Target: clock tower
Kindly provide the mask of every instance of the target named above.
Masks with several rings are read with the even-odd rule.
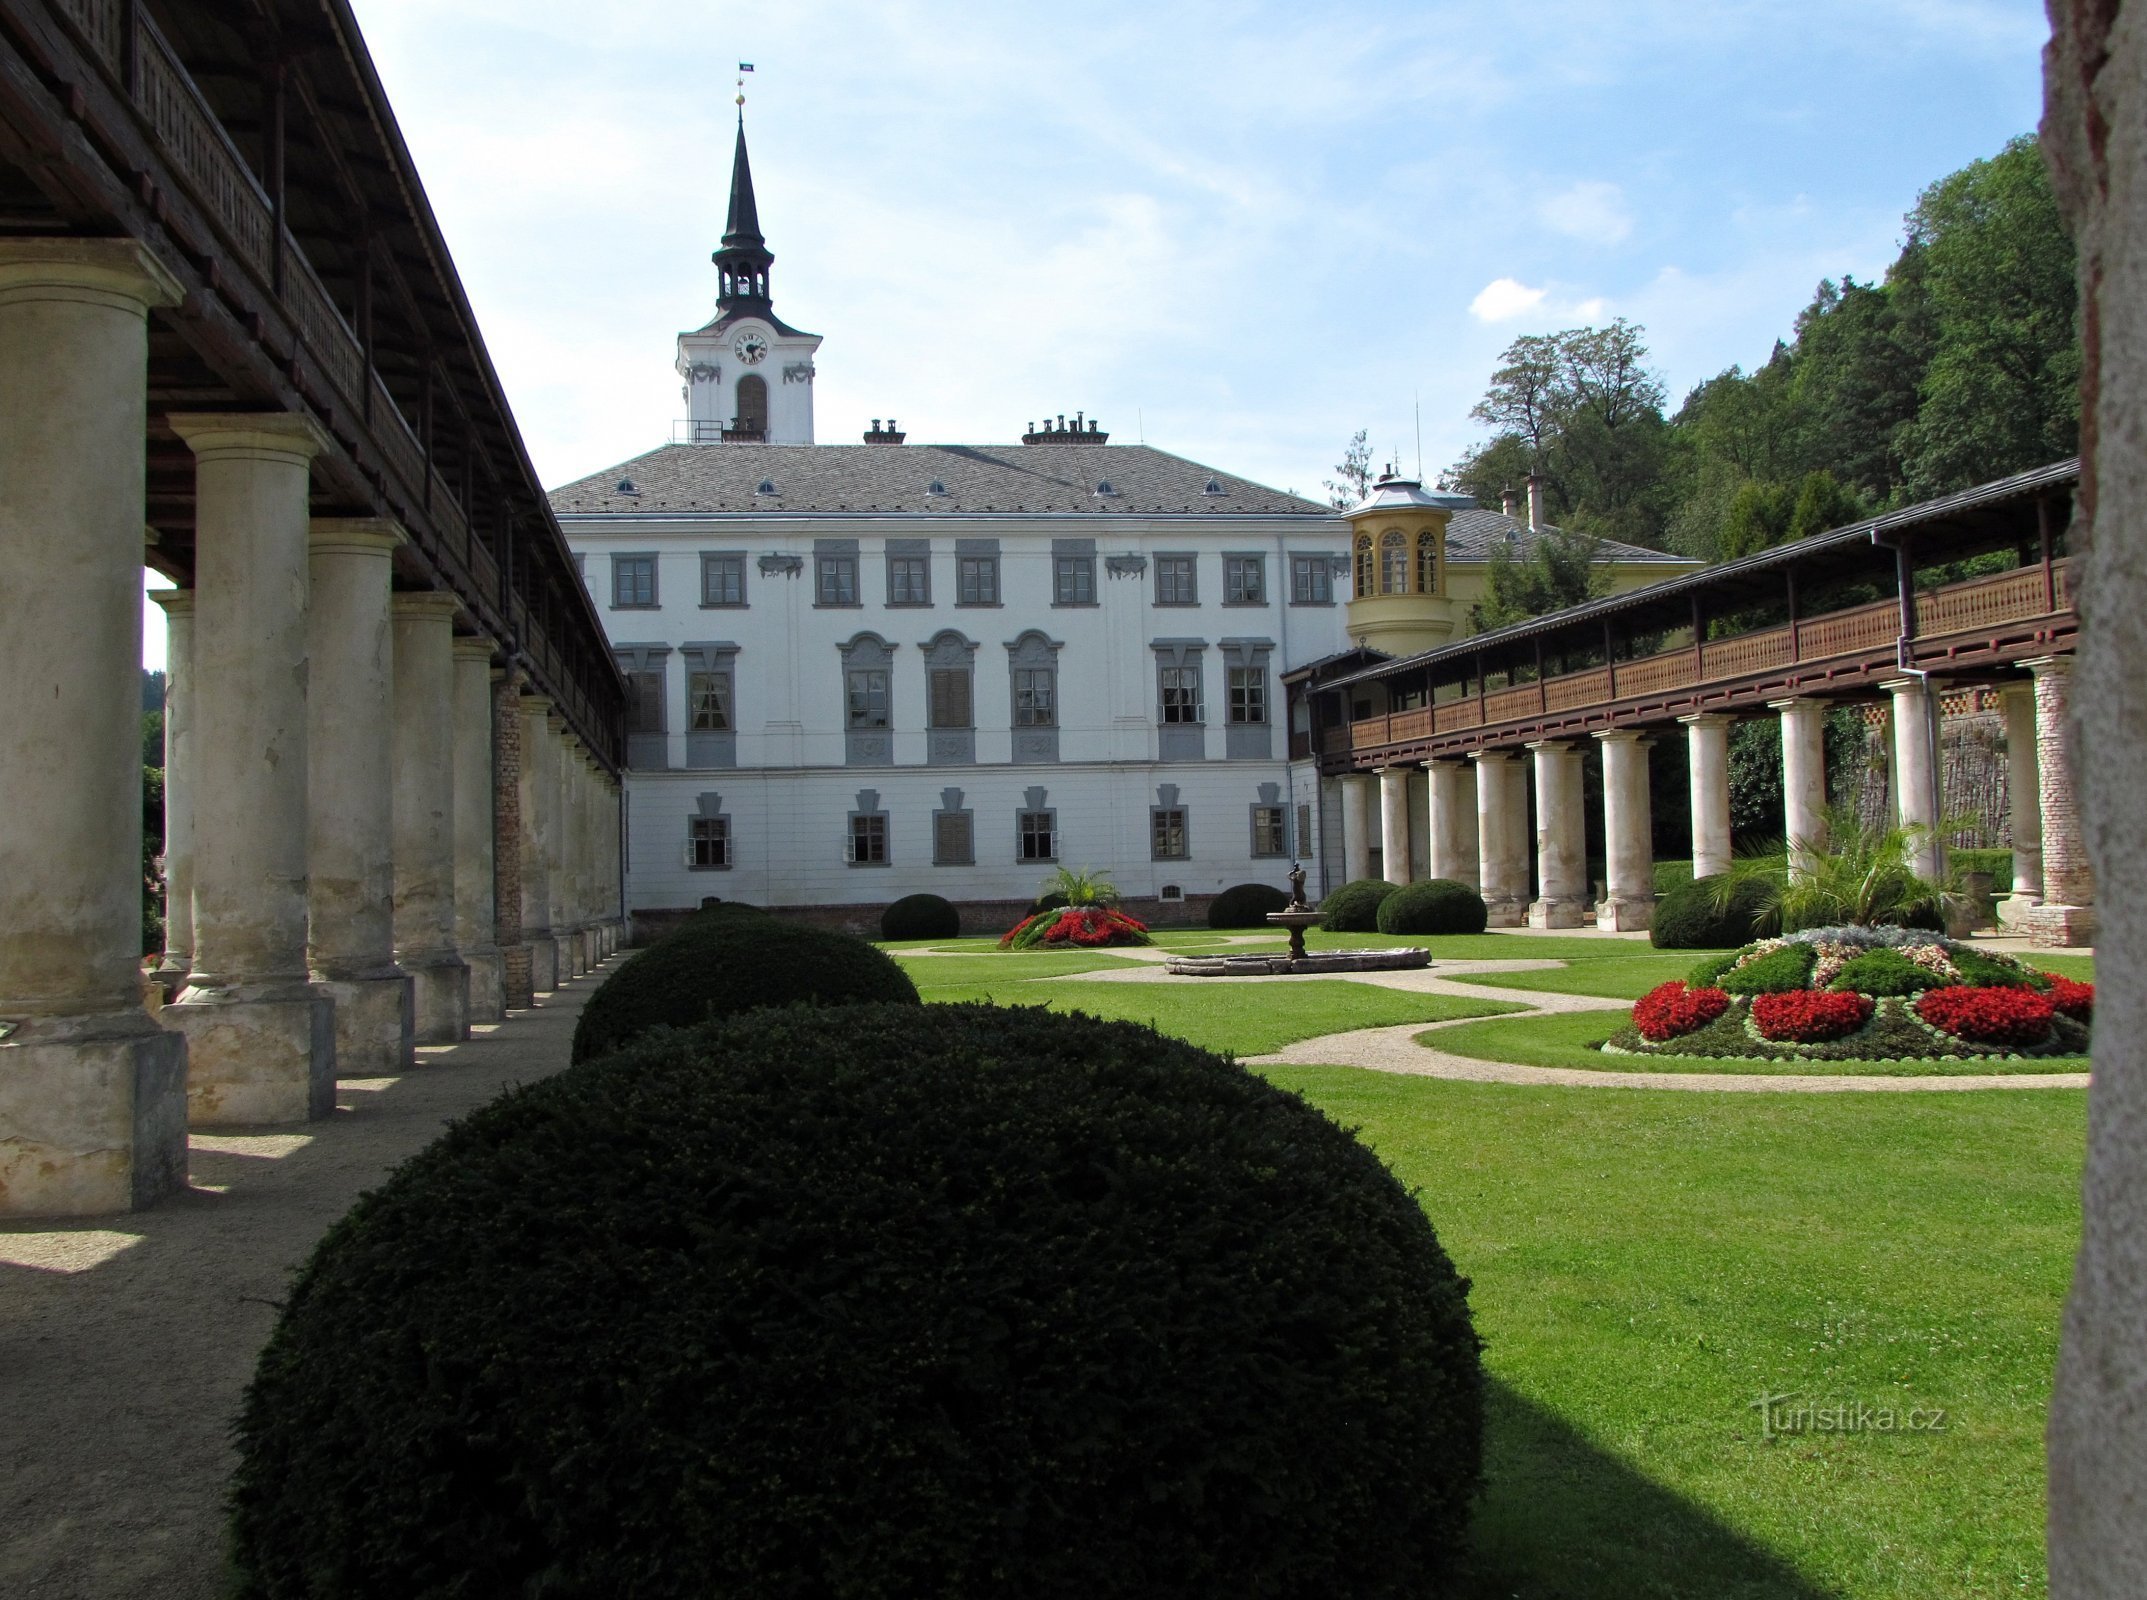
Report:
[[[715,320],[677,338],[677,368],[688,408],[687,441],[694,443],[750,442],[813,444],[813,358],[822,338],[787,326],[772,311],[770,276],[773,257],[760,230],[741,112],[738,126],[726,229],[713,259],[719,275]]]

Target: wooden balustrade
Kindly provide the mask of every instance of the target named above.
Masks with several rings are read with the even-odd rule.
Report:
[[[1797,623],[1797,656],[1800,661],[1815,661],[1843,655],[1860,654],[1892,644],[1899,636],[1899,605],[1888,599]]]
[[[1531,683],[1512,687],[1491,693],[1484,697],[1484,717],[1487,724],[1538,713],[1543,709],[1542,689],[1540,684]]]
[[[2023,618],[2044,614],[2044,577],[2040,564],[2003,573],[1966,580],[1918,596],[1916,609],[1917,633],[1921,637],[1984,629]]]

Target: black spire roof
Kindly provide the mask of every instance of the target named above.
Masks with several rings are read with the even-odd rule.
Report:
[[[737,133],[727,223],[721,246],[711,257],[719,270],[718,321],[735,313],[754,312],[772,318],[769,273],[773,258],[760,230],[741,111]]]
[[[741,112],[738,123],[727,222],[722,244],[726,250],[743,245],[763,246],[764,242],[757,219],[757,209]]]

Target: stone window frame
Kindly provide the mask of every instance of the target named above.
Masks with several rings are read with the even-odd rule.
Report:
[[[895,657],[899,645],[870,630],[863,630],[836,646],[841,660],[840,693],[840,725],[844,731],[846,765],[893,766],[893,743],[898,720]],[[869,673],[879,676],[878,692],[884,696],[883,721],[856,721],[855,678]],[[873,693],[873,686],[868,682],[865,693]]]
[[[741,550],[700,551],[701,579],[700,609],[745,609],[748,604],[747,569],[748,552]],[[710,580],[712,573],[725,570],[735,572],[736,599],[710,599]]]
[[[927,765],[972,765],[975,760],[976,708],[975,655],[980,645],[954,628],[943,629],[918,647],[923,656]],[[946,703],[950,683],[960,684],[960,720],[940,721],[943,713],[955,710]]]
[[[659,551],[637,552],[616,552],[611,555],[611,610],[660,610],[660,566]],[[621,600],[621,584],[630,564],[646,563],[648,599]]]
[[[1222,604],[1227,607],[1264,608],[1269,601],[1265,575],[1265,553],[1255,551],[1234,551],[1223,554],[1224,582]],[[1245,594],[1243,580],[1248,571],[1253,579],[1252,591]],[[1239,596],[1233,599],[1233,582],[1235,578]]]
[[[997,538],[964,538],[955,540],[956,574],[955,604],[959,608],[1000,608],[1003,604],[1003,577],[1000,542]]]
[[[845,853],[846,863],[852,867],[885,868],[893,861],[890,814],[881,806],[879,791],[870,788],[857,791],[855,808],[849,813],[846,835]]]
[[[1096,541],[1091,538],[1055,538],[1052,542],[1052,607],[1057,608],[1093,608],[1098,604],[1096,582]]]
[[[741,647],[731,640],[690,641],[679,647],[686,673],[685,732],[687,746],[686,765],[693,769],[735,768],[737,763],[738,706],[736,660]],[[699,728],[695,686],[696,678],[710,677],[722,680],[728,699],[729,727],[721,729]]]
[[[1335,604],[1333,588],[1333,556],[1320,552],[1292,551],[1289,555],[1291,570],[1291,585],[1290,606],[1331,607]]]
[[[722,810],[720,793],[704,792],[697,796],[695,811],[689,815],[686,848],[686,865],[689,871],[730,871],[735,862],[735,843],[729,815]],[[701,845],[706,841],[700,831],[703,824],[713,825],[711,831],[723,857],[721,861],[705,862],[699,859]]]
[[[1253,859],[1283,859],[1290,855],[1290,831],[1289,810],[1282,795],[1280,783],[1264,782],[1257,786],[1257,799],[1249,806],[1250,836],[1250,854]],[[1274,849],[1261,849],[1262,813],[1272,813],[1274,820]]]
[[[1019,865],[1055,864],[1061,857],[1056,808],[1048,804],[1048,790],[1042,786],[1029,786],[1024,791],[1022,805],[1016,809],[1014,836],[1014,859]],[[1045,854],[1029,854],[1029,846],[1039,832],[1047,845]],[[1041,819],[1041,828],[1033,826],[1034,819]]]
[[[931,541],[927,538],[890,538],[885,541],[884,556],[886,568],[886,605],[892,609],[927,609],[932,606],[931,559]],[[919,594],[909,598],[898,598],[898,590],[912,574],[919,578]]]
[[[941,790],[941,806],[933,813],[932,864],[936,866],[973,866],[975,862],[974,811],[964,804],[964,790],[954,787]],[[962,826],[962,849],[958,855],[946,852],[942,822],[958,819]]]
[[[630,765],[643,770],[666,770],[669,766],[669,659],[673,647],[662,642],[621,642],[611,646],[615,666],[627,680],[628,697],[625,733]],[[635,728],[639,679],[654,679],[658,685],[653,702],[658,726]],[[658,759],[633,760],[637,742],[644,757],[655,755]]]
[[[1177,861],[1191,859],[1189,809],[1181,802],[1179,786],[1172,784],[1162,784],[1157,787],[1157,803],[1150,807],[1150,859],[1156,861]],[[1164,849],[1167,838],[1166,829],[1175,828],[1175,849]]]
[[[1204,656],[1207,645],[1204,639],[1157,639],[1151,641],[1151,649],[1156,658],[1157,720],[1159,726],[1178,727],[1206,727],[1206,714]],[[1192,716],[1172,716],[1164,674],[1168,671],[1182,673],[1189,669],[1193,675]],[[1185,686],[1181,683],[1176,686],[1181,694]]]
[[[1229,637],[1219,642],[1224,664],[1226,758],[1246,760],[1272,759],[1275,702],[1272,663],[1275,644],[1271,639],[1256,637]],[[1257,674],[1260,720],[1244,720],[1239,718],[1240,688],[1236,680],[1240,674]]]
[[[1154,606],[1180,609],[1199,606],[1197,551],[1156,552],[1153,558],[1155,577]],[[1184,580],[1182,596],[1177,594],[1177,579],[1182,576]]]
[[[1054,764],[1059,761],[1062,708],[1058,666],[1064,643],[1033,627],[1006,642],[1009,725],[1011,733],[1011,761],[1017,765]],[[1024,675],[1035,673],[1047,674],[1048,721],[1033,720],[1034,704],[1024,710]],[[1028,692],[1035,695],[1033,682]]]
[[[814,574],[813,607],[817,609],[861,609],[863,605],[859,556],[859,541],[855,539],[815,539],[813,555]],[[848,597],[843,599],[840,594],[846,578]],[[837,598],[827,598],[831,586],[837,591]]]

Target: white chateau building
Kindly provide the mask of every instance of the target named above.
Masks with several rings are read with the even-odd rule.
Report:
[[[1013,445],[909,445],[891,418],[851,446],[814,442],[812,392],[819,339],[777,319],[741,124],[713,322],[677,340],[688,418],[677,442],[553,491],[551,500],[630,682],[626,904],[643,921],[719,896],[873,927],[884,904],[926,890],[965,906],[973,932],[1008,924],[1058,864],[1106,869],[1137,913],[1170,920],[1237,882],[1281,883],[1294,855],[1340,863],[1339,806],[1306,759],[1292,765],[1282,675],[1396,628],[1396,603],[1419,614],[1389,650],[1444,636],[1494,540],[1526,540],[1522,523],[1398,483],[1348,515],[1158,450],[1112,444],[1094,421],[1045,418]],[[1386,597],[1352,604],[1352,545],[1372,549],[1363,518],[1401,493],[1423,545],[1413,560],[1362,557],[1357,580]],[[1684,570],[1688,562],[1618,547],[1613,574],[1634,582]]]

